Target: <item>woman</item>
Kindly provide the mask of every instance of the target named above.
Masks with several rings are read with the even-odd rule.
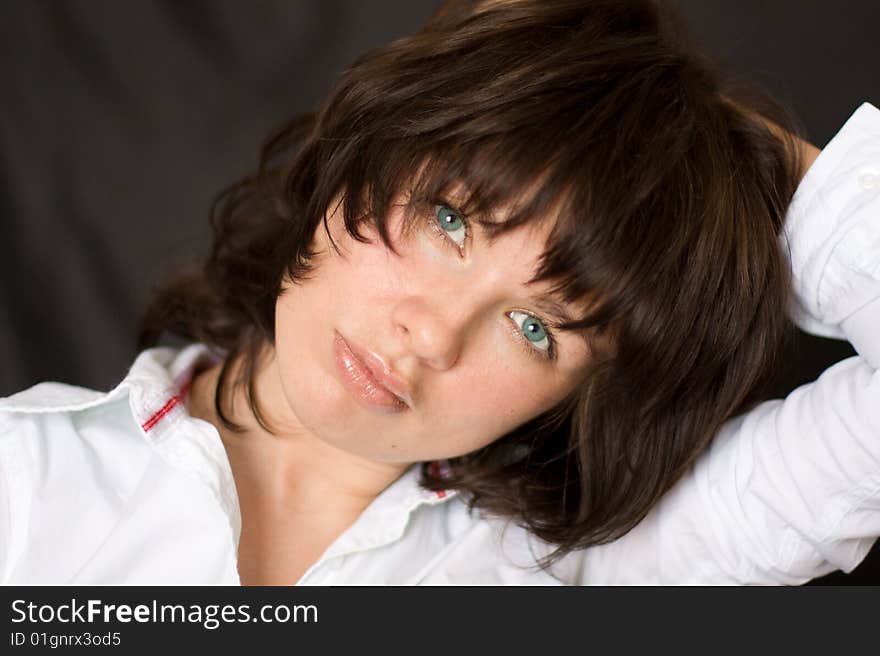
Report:
[[[870,166],[877,111],[864,105],[822,156],[794,139],[790,122],[772,102],[726,84],[680,32],[670,8],[650,2],[510,2],[448,2],[419,33],[366,55],[347,71],[316,113],[295,120],[268,140],[260,172],[226,191],[214,212],[214,250],[203,268],[171,281],[159,292],[144,317],[141,346],[153,346],[166,330],[197,344],[144,351],[123,383],[107,395],[44,384],[7,400],[0,428],[7,531],[2,551],[5,581],[19,582],[415,583],[665,581],[794,582],[859,562],[878,532],[877,493],[876,338],[870,330],[877,280],[850,272],[854,261],[869,272],[877,252],[846,245],[875,228],[860,213],[872,196],[845,198],[833,173],[860,155],[840,144],[865,142]],[[787,236],[801,318],[850,338],[863,356],[842,363],[784,403],[757,405],[785,332],[792,282],[780,234]],[[836,470],[813,466],[812,455],[833,444]],[[840,195],[840,213],[810,203]],[[64,539],[64,556],[49,547]],[[805,427],[804,407],[817,416]]]

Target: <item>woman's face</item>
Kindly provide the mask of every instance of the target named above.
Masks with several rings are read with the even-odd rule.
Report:
[[[478,449],[558,403],[573,389],[588,358],[588,344],[575,333],[551,329],[551,323],[558,322],[544,284],[527,284],[535,272],[552,223],[546,220],[511,230],[490,242],[481,228],[443,205],[418,217],[412,229],[404,230],[403,198],[398,198],[388,218],[389,233],[399,254],[391,253],[372,227],[361,229],[372,243],[358,243],[344,230],[341,205],[328,218],[329,228],[340,252],[334,251],[322,227],[316,231],[314,269],[305,281],[285,284],[276,305],[276,368],[284,399],[298,422],[326,443],[377,462],[407,463],[453,457]],[[571,316],[575,309],[556,302]]]

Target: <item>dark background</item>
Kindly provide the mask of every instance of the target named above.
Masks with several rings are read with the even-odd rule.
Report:
[[[114,387],[135,357],[134,326],[154,281],[183,262],[208,252],[208,206],[217,190],[256,167],[259,142],[275,124],[314,105],[330,87],[335,76],[365,50],[412,31],[440,4],[435,0],[202,0],[5,0],[0,25],[0,387],[2,397],[47,379],[101,389]],[[821,1],[773,0],[678,0],[704,47],[749,81],[756,82],[794,110],[814,143],[822,148],[862,100],[880,105],[879,44],[880,4],[874,0]],[[776,387],[777,396],[815,378],[827,365],[854,353],[848,344],[798,334],[786,351],[786,365]],[[880,547],[852,575],[833,574],[817,583],[880,583]]]

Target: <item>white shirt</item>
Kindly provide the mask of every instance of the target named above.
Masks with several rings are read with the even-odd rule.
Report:
[[[425,491],[418,486],[416,465],[386,489],[301,577],[300,584],[800,583],[838,568],[849,571],[861,561],[880,532],[880,283],[880,110],[867,103],[861,105],[820,155],[802,180],[789,211],[783,238],[790,250],[797,304],[792,313],[799,326],[815,334],[850,339],[859,354],[832,366],[814,383],[800,387],[786,399],[767,402],[725,424],[708,450],[638,526],[617,541],[571,554],[547,572],[532,564],[551,549],[511,523],[469,515],[460,495]],[[140,354],[123,382],[107,393],[47,382],[0,401],[0,582],[63,584],[239,584],[236,560],[241,521],[232,472],[220,438],[213,425],[188,415],[181,398],[194,369],[212,356],[204,345],[192,345],[184,349],[156,348]]]

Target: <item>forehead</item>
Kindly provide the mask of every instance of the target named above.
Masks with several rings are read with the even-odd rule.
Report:
[[[547,253],[553,248],[553,236],[557,223],[557,215],[550,212],[507,229],[510,208],[502,206],[475,220],[470,220],[474,248],[481,250],[492,260],[498,274],[509,276],[524,289],[538,307],[560,322],[573,321],[580,310],[579,303],[567,301],[557,289],[554,281],[541,278],[542,266]]]
[[[543,287],[545,283],[534,280],[540,272],[542,260],[551,243],[551,238],[556,222],[553,216],[541,217],[510,227],[502,211],[485,218],[481,217],[470,222],[475,243],[489,249],[509,266],[523,272],[523,282]]]

